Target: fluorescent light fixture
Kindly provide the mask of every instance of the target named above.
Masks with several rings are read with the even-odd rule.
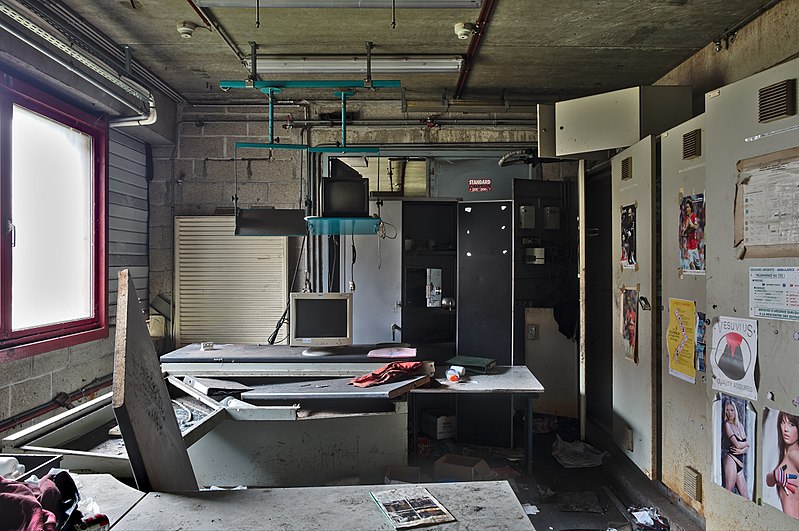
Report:
[[[392,8],[392,0],[260,0],[259,4],[261,8]],[[396,0],[396,8],[482,8],[483,0]],[[256,8],[256,0],[196,0],[196,4],[202,7],[233,7]]]
[[[257,58],[257,74],[307,74],[320,73],[339,74],[350,73],[367,74],[367,61],[365,56],[259,56]],[[428,72],[429,73],[457,73],[461,71],[464,61],[462,56],[454,55],[379,56],[371,55],[371,74]],[[249,59],[246,67],[251,68]]]

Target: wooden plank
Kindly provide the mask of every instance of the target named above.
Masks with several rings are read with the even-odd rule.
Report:
[[[318,379],[293,382],[268,384],[253,386],[253,390],[242,393],[242,400],[279,400],[361,398],[384,398],[391,399],[406,393],[415,388],[429,382],[430,376],[417,376],[404,380],[363,388],[357,387],[349,384],[351,378]]]
[[[367,486],[267,489],[255,489],[235,491],[210,491],[180,494],[148,494],[115,526],[113,530],[168,529],[196,530],[205,529],[305,529],[394,530],[393,526],[385,517],[370,496],[370,491],[391,490],[393,485],[373,485]],[[450,511],[458,521],[435,526],[435,530],[535,530],[506,480],[481,482],[424,484],[430,493]]]
[[[544,387],[526,366],[497,366],[488,374],[479,374],[469,375],[464,379],[457,382],[450,382],[443,374],[443,369],[439,369],[436,374],[436,378],[441,385],[437,387],[414,389],[412,393],[541,393],[545,391]]]
[[[127,450],[138,489],[146,491],[155,490],[165,492],[197,490],[197,484],[184,442],[180,432],[156,354],[128,270],[122,270],[119,274],[119,285],[117,325],[116,329],[112,404]]]

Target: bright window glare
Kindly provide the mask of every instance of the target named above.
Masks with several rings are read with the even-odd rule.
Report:
[[[91,317],[93,305],[92,222],[92,137],[14,105],[12,119],[12,220],[15,230],[15,245],[12,250],[12,329],[17,330]]]

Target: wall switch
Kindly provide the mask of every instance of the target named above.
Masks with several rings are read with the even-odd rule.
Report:
[[[527,327],[527,340],[536,340],[538,337],[538,328],[536,324],[528,324]]]

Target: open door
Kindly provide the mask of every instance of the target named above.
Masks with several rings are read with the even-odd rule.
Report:
[[[655,232],[655,139],[649,136],[612,158],[612,185],[613,306],[613,437],[615,442],[636,465],[652,479],[657,478],[657,397],[656,360],[654,348],[657,325],[657,294],[655,281],[657,270]]]

